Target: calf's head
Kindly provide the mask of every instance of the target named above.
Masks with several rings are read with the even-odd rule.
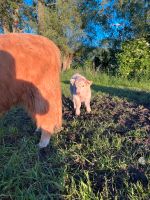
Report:
[[[89,90],[92,83],[92,81],[86,79],[80,78],[78,79],[71,79],[70,82],[73,87],[74,85],[75,92],[74,90],[75,94],[80,95],[84,94],[86,90],[87,92],[88,88]]]

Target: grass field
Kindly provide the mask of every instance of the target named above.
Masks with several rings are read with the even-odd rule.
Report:
[[[124,80],[118,77],[110,77],[105,74],[92,72],[88,70],[80,72],[88,78],[93,80],[91,106],[92,110],[91,114],[85,114],[85,110],[82,106],[80,117],[75,118],[69,91],[69,79],[75,73],[75,69],[62,73],[63,109],[63,124],[64,130],[59,134],[52,137],[50,144],[46,149],[39,151],[36,145],[39,141],[40,135],[33,135],[35,126],[25,112],[20,108],[14,108],[0,119],[0,200],[83,200],[146,200],[150,200],[150,135],[150,83],[144,80],[140,82]]]

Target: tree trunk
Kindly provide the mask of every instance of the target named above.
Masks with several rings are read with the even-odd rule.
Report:
[[[19,25],[19,10],[18,8],[14,10],[12,16],[11,14],[11,18],[7,19],[4,18],[3,21],[2,25],[3,23],[3,29],[5,34],[12,32],[14,33],[19,32],[18,23]]]
[[[119,0],[120,6],[121,8],[123,4],[123,0]]]
[[[42,35],[44,33],[45,27],[45,14],[44,9],[45,11],[44,7],[45,9],[44,0],[38,0],[38,33]]]
[[[73,54],[69,53],[71,54],[65,55],[63,56],[62,63],[62,70],[64,71],[70,69],[73,58]]]
[[[9,22],[4,18],[3,17],[2,23],[2,27],[5,35],[6,34],[12,32],[11,29]]]
[[[11,32],[8,25],[4,24],[3,25],[4,34],[10,33]]]
[[[18,8],[16,9],[15,9],[12,17],[13,21],[12,28],[13,33],[21,32],[20,31],[18,26],[19,24],[19,8]]]

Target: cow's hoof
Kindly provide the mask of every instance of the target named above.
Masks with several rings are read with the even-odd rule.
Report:
[[[43,132],[41,135],[41,138],[39,143],[38,146],[40,149],[43,148],[47,147],[49,143],[51,135],[50,137],[50,135]]]

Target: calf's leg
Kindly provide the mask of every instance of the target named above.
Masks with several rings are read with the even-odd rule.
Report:
[[[90,101],[90,100],[86,101],[85,102],[86,110],[89,114],[91,112]]]
[[[75,113],[78,117],[80,114],[80,112],[81,102],[79,98],[75,98],[74,100],[75,104]]]

